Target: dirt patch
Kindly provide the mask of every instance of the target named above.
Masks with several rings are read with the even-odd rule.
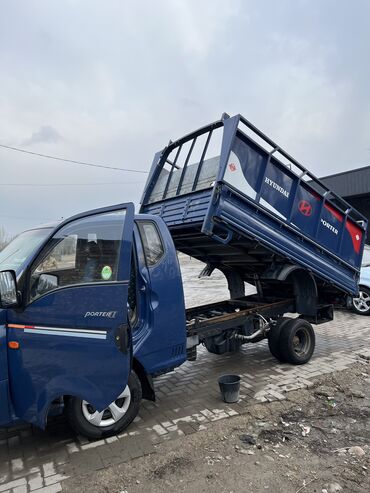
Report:
[[[152,493],[161,492],[250,493],[269,492],[300,493],[370,492],[370,364],[365,360],[348,370],[332,374],[315,382],[314,386],[309,389],[287,393],[287,400],[251,406],[246,414],[209,424],[207,429],[157,446],[156,453],[97,472],[87,478],[83,476],[73,478],[63,483],[63,491],[69,492]]]
[[[152,471],[153,477],[158,478],[163,478],[167,475],[184,473],[192,465],[192,461],[185,457],[174,457],[166,462],[166,463],[159,466]]]

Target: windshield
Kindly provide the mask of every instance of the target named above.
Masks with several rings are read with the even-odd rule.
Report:
[[[362,262],[362,266],[370,266],[370,245],[365,245],[364,251],[363,254]]]
[[[50,228],[43,228],[23,232],[19,235],[0,252],[0,270],[15,270],[17,274],[20,272],[24,264],[30,256],[38,247],[49,234],[52,229]]]

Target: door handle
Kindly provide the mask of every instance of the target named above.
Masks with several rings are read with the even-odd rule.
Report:
[[[130,328],[128,324],[120,324],[116,332],[115,341],[115,342],[120,351],[126,354],[128,353],[130,349],[131,337],[131,332]]]
[[[145,293],[148,289],[148,281],[145,276],[142,272],[140,272],[138,278],[139,276],[138,282],[139,280],[139,284],[141,284],[139,290],[141,293]]]

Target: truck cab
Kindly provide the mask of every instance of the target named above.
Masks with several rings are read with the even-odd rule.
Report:
[[[151,377],[174,368],[186,360],[185,310],[181,277],[177,257],[170,234],[160,218],[147,215],[134,215],[133,204],[121,204],[80,214],[58,224],[32,229],[21,234],[0,253],[0,286],[1,296],[0,329],[0,426],[8,425],[16,420],[26,421],[44,428],[50,407],[58,403],[64,403],[73,427],[95,438],[118,430],[117,423],[122,417],[127,421],[134,418],[140,397],[155,398]]]

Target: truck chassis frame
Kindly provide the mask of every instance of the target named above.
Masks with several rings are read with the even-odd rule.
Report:
[[[214,336],[227,330],[234,329],[246,323],[252,316],[275,317],[281,316],[285,313],[295,311],[294,304],[294,299],[287,299],[266,303],[257,301],[255,295],[238,299],[233,299],[192,308],[186,310],[187,326],[187,333],[188,337],[197,336],[201,338]]]

